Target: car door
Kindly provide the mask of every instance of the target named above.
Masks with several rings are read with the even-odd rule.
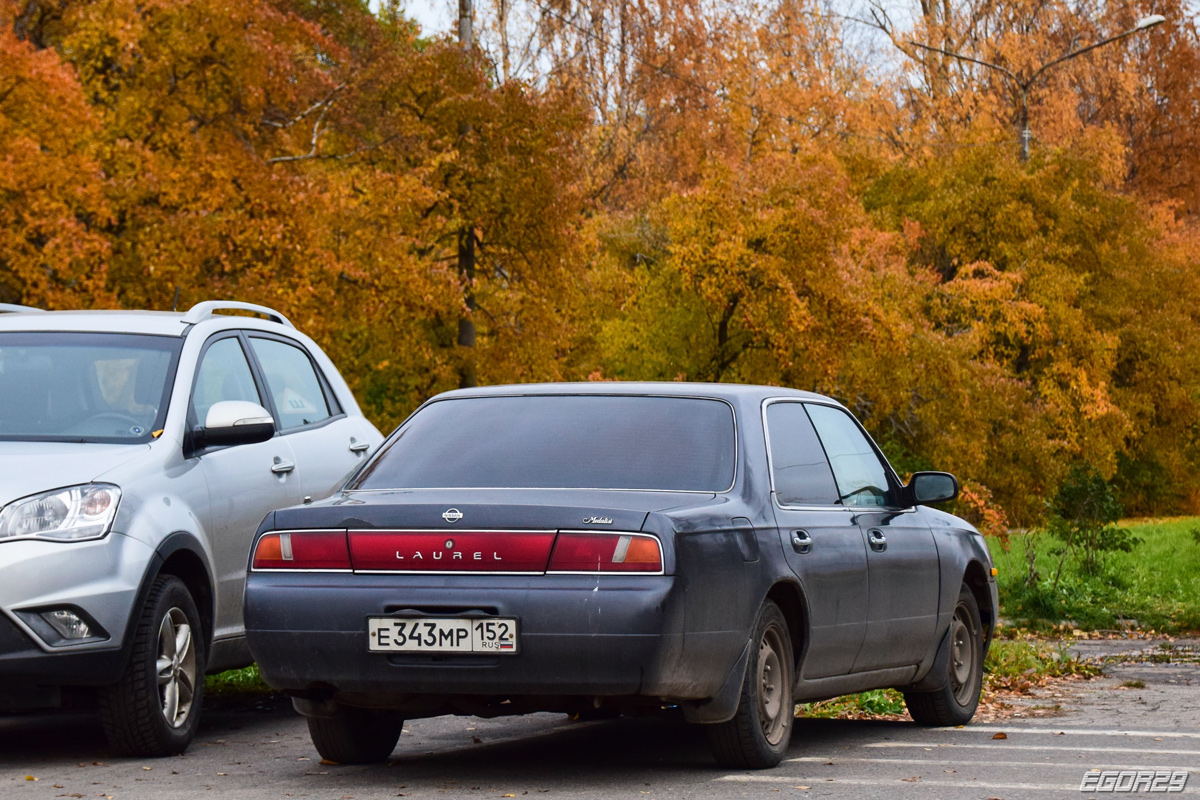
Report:
[[[854,672],[919,664],[930,648],[936,629],[940,581],[937,550],[931,530],[911,508],[904,508],[898,499],[902,496],[899,481],[855,420],[846,411],[829,405],[809,404],[809,414],[832,467],[841,503],[852,510],[867,542],[867,572],[869,585],[866,634],[854,667]]]
[[[865,638],[868,602],[868,575],[865,536],[850,510],[839,504],[836,484],[824,452],[802,402],[778,400],[768,402],[764,409],[772,485],[773,507],[785,557],[800,581],[808,604],[810,624],[808,650],[802,666],[802,677],[807,679],[849,674]]]
[[[265,515],[273,509],[296,504],[302,500],[302,490],[294,474],[295,458],[286,437],[277,436],[258,444],[206,449],[198,453],[208,489],[210,520],[208,530],[217,583],[215,639],[238,634],[242,631],[241,603],[249,550],[254,534]],[[265,405],[261,390],[254,376],[240,336],[235,331],[215,336],[206,343],[194,381],[189,416],[192,427],[203,423],[210,407],[218,401],[239,400]]]
[[[307,351],[298,343],[282,337],[253,333],[248,336],[252,350],[261,369],[280,432],[289,443],[297,459],[297,471],[306,495],[317,500],[334,492],[366,458],[373,432],[364,418],[347,416],[340,407],[335,394]]]

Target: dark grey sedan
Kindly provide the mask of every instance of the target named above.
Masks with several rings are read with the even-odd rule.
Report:
[[[347,764],[387,759],[396,745],[404,720],[446,714],[493,716],[543,711],[591,714],[670,714],[707,727],[716,760],[727,766],[753,768],[778,764],[789,744],[796,703],[883,687],[900,688],[917,723],[956,726],[970,721],[979,700],[982,666],[998,610],[994,571],[984,539],[969,523],[926,505],[955,499],[958,483],[948,473],[916,473],[905,486],[850,412],[827,397],[779,388],[725,385],[590,383],[461,390],[440,395],[417,409],[341,492],[323,502],[272,512],[259,529],[244,597],[247,638],[266,682],[292,696],[322,757]]]

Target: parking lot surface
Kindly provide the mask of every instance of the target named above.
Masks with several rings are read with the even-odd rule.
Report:
[[[107,750],[99,726],[88,714],[64,713],[0,717],[0,798],[23,798],[325,798],[340,800],[390,797],[753,798],[1077,798],[1114,796],[1079,791],[1088,770],[1188,770],[1191,774],[1183,796],[1200,795],[1200,663],[1127,663],[1110,666],[1104,679],[1060,685],[1025,703],[1017,717],[952,729],[924,729],[907,722],[798,719],[789,755],[778,768],[759,772],[732,772],[715,767],[699,729],[668,721],[624,719],[581,723],[553,714],[493,720],[446,717],[409,723],[388,765],[348,767],[322,763],[309,741],[305,724],[285,703],[224,703],[206,715],[196,743],[184,756],[154,760],[116,758]]]

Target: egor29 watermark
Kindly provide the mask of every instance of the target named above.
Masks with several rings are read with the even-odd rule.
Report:
[[[1183,791],[1189,778],[1189,770],[1105,770],[1086,772],[1078,789],[1082,792],[1113,793],[1177,793]]]

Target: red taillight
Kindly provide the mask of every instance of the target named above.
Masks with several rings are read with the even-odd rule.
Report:
[[[559,536],[550,561],[549,572],[631,572],[638,573],[662,571],[662,557],[660,543],[653,536],[622,533],[564,533]]]
[[[297,570],[340,569],[350,570],[351,566],[346,534],[342,531],[325,532],[315,531],[300,532],[269,533],[262,536],[257,543],[252,566],[255,570],[289,569]]]
[[[556,533],[551,531],[505,532],[456,531],[351,531],[348,536],[354,570],[420,572],[507,572],[544,573]]]

